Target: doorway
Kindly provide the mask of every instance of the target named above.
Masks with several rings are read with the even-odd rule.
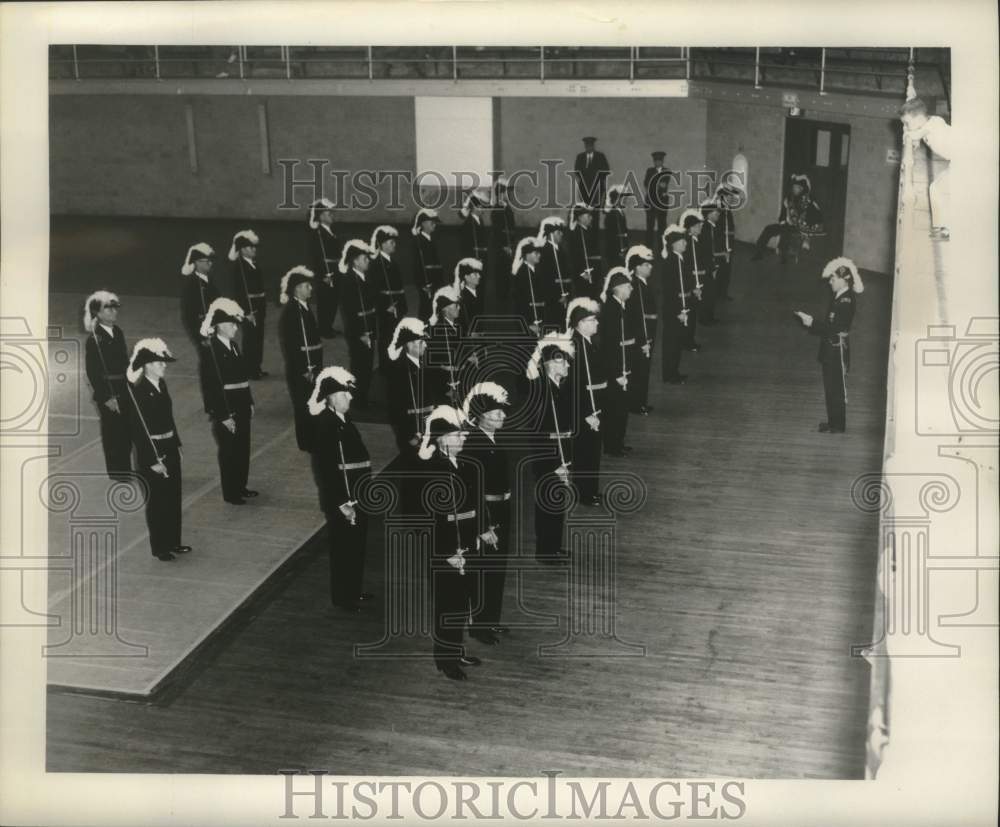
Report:
[[[786,193],[791,174],[803,173],[810,178],[812,197],[822,211],[827,235],[824,243],[829,258],[841,255],[843,250],[847,189],[847,177],[850,148],[850,125],[788,117],[786,121],[783,182]]]

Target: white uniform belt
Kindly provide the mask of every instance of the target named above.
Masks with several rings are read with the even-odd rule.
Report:
[[[509,491],[502,494],[486,494],[484,498],[486,502],[499,502],[508,501],[512,495]]]
[[[644,318],[650,320],[655,320],[658,318],[658,314],[644,314]],[[686,294],[689,295],[691,294]]]
[[[622,340],[620,343],[621,346],[626,346],[635,344],[635,339],[633,338],[628,338],[630,339]]]
[[[358,311],[356,315],[360,317],[366,316],[374,313],[375,309],[373,308],[368,310],[362,311]]]
[[[704,275],[706,271],[703,269],[696,269],[692,272],[696,275]]]
[[[383,295],[403,295],[405,292],[405,290],[383,290],[379,292]]]
[[[530,306],[535,307],[540,307],[544,306],[545,302],[539,302],[535,301],[537,302],[529,302]]]
[[[320,344],[306,345],[299,348],[302,351],[310,351],[320,349],[324,345]]]
[[[259,292],[261,293],[248,293],[248,297],[252,299],[257,298],[263,298],[267,295],[263,292]]]
[[[722,257],[728,254],[725,250],[721,252],[715,252],[712,254],[716,257]]]
[[[224,384],[223,386],[224,390],[234,390],[238,389],[249,388],[249,384],[248,380],[243,382]]]
[[[465,520],[474,518],[476,515],[476,510],[469,510],[471,511],[462,512],[457,514],[447,514],[447,521],[452,522]]]
[[[423,265],[425,270],[426,269],[442,269],[442,265],[440,264],[436,264],[430,263],[432,264],[427,264]]]
[[[555,439],[568,438],[572,436],[572,432],[567,431],[565,432],[561,432],[549,433],[548,436],[549,439]]]
[[[604,382],[591,384],[587,385],[587,390],[590,391],[602,390],[607,388],[607,381]]]
[[[372,465],[370,460],[356,462],[338,464],[338,470],[355,470],[363,468],[368,468]]]
[[[121,380],[125,378],[125,374],[106,374],[106,380]]]
[[[433,405],[419,408],[408,409],[406,412],[408,414],[413,414],[428,413],[432,411],[434,407]]]
[[[174,437],[174,432],[175,431],[171,430],[167,432],[162,434],[150,434],[150,439],[157,440],[165,440]]]

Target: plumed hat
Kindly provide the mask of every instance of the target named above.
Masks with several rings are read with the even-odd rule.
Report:
[[[864,288],[857,267],[851,259],[846,257],[838,257],[827,263],[822,272],[822,278],[826,280],[830,279],[833,275],[838,273],[849,281],[851,289],[857,294],[863,293]]]
[[[170,352],[165,342],[159,338],[145,338],[138,341],[134,346],[126,373],[129,381],[134,384],[142,374],[142,367],[149,363],[158,361],[169,362],[177,361]]]
[[[426,338],[426,326],[423,321],[415,317],[404,317],[397,324],[391,341],[387,348],[387,354],[392,361],[396,361],[402,353],[406,343]]]
[[[463,430],[464,414],[460,409],[446,405],[440,405],[431,412],[425,421],[424,431],[421,438],[421,444],[418,450],[418,456],[423,460],[431,459],[436,450],[436,445],[431,444],[431,440],[448,433]]]
[[[241,230],[234,235],[227,257],[231,261],[236,261],[240,250],[248,246],[257,246],[259,243],[259,237],[251,230]]]
[[[322,370],[317,376],[312,394],[307,403],[308,411],[314,416],[320,414],[326,406],[326,399],[332,394],[343,391],[351,392],[355,390],[355,377],[343,367],[337,366],[330,366]]]
[[[533,380],[538,378],[541,372],[541,364],[556,359],[570,359],[574,356],[575,348],[570,337],[564,333],[550,332],[539,339],[526,367],[526,377]]]
[[[279,300],[281,304],[286,304],[294,292],[296,286],[314,277],[314,273],[304,266],[300,265],[289,270],[282,278],[280,283]]]
[[[97,290],[85,299],[84,307],[83,324],[85,330],[89,333],[93,332],[97,323],[97,315],[105,306],[116,307],[120,307],[120,303],[117,295],[109,291],[103,290]]]
[[[200,333],[203,338],[210,336],[214,327],[222,322],[233,322],[240,325],[244,320],[244,311],[236,302],[227,298],[221,297],[212,301],[208,308],[200,329]]]
[[[181,269],[181,274],[186,276],[191,274],[195,271],[194,262],[198,260],[214,258],[215,253],[212,247],[205,242],[193,244],[188,251]]]

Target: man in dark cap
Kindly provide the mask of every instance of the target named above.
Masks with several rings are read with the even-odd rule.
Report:
[[[231,297],[243,308],[245,321],[242,333],[245,360],[251,379],[260,379],[269,375],[262,368],[264,336],[266,328],[266,295],[264,287],[265,282],[257,262],[257,251],[260,238],[251,230],[242,230],[235,234],[227,257],[233,262],[231,284]]]
[[[646,214],[647,246],[655,251],[655,244],[660,237],[667,224],[667,209],[669,202],[669,186],[672,173],[665,165],[665,151],[658,150],[652,153],[653,165],[647,168],[644,178],[644,183]]]
[[[596,137],[587,136],[582,139],[584,144],[584,151],[578,154],[575,161],[574,168],[576,187],[576,200],[593,207],[600,207],[604,202],[606,194],[606,180],[611,171],[606,155],[595,149]]]

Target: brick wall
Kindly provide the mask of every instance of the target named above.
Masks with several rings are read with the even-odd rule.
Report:
[[[850,124],[851,130],[844,249],[844,254],[853,258],[860,267],[887,273],[892,271],[899,166],[886,163],[886,150],[899,148],[898,123],[887,119],[840,115],[824,111],[821,120]],[[728,168],[740,147],[748,159],[750,174],[750,201],[737,222],[737,237],[751,242],[765,225],[776,220],[780,209],[782,187],[785,121],[785,110],[775,107],[708,101],[706,155],[709,166]]]

